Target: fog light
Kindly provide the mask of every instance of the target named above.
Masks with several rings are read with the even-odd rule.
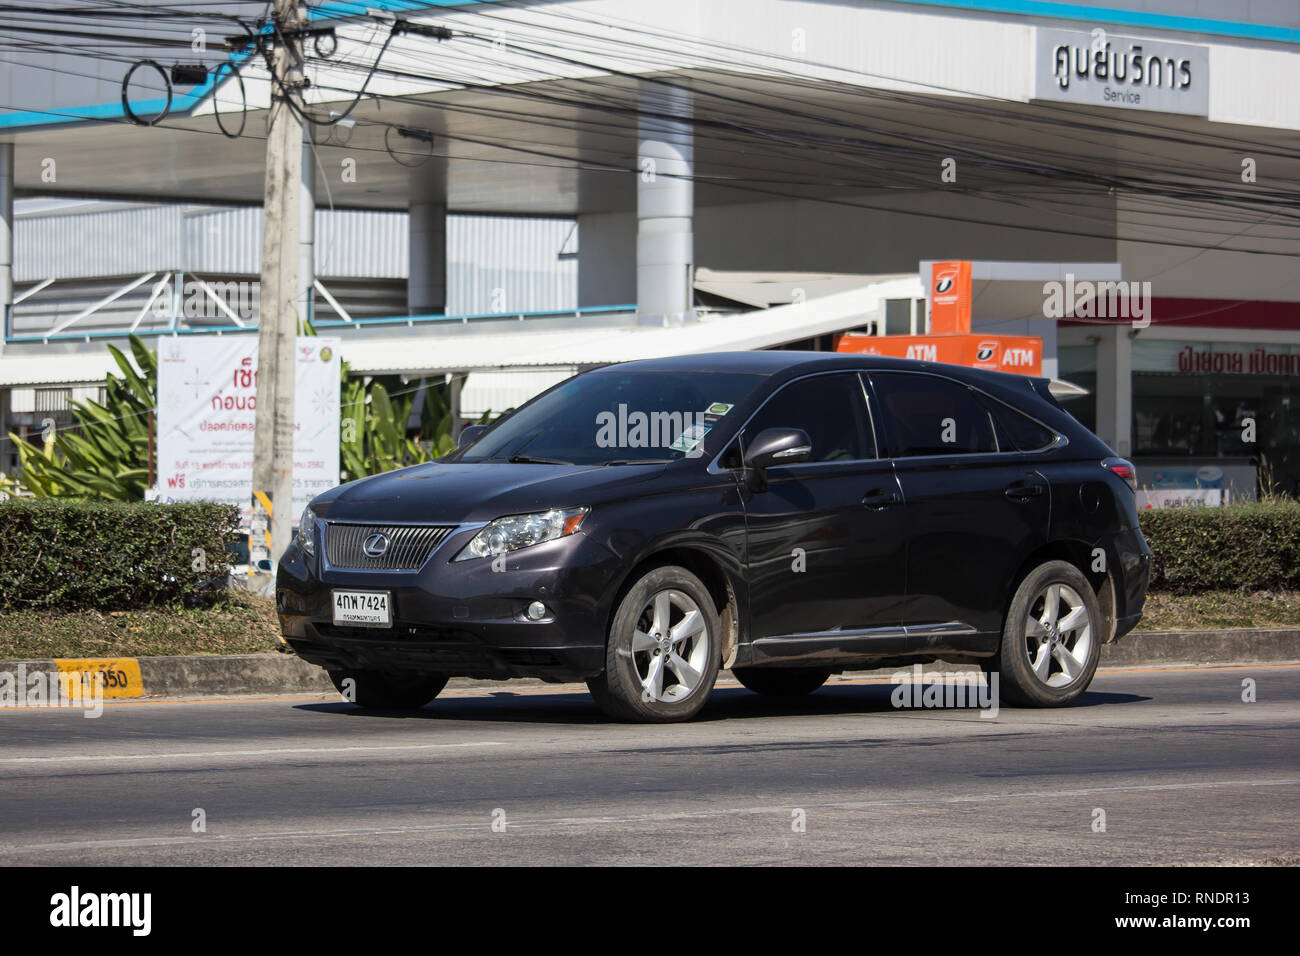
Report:
[[[534,601],[528,606],[526,614],[529,619],[533,621],[538,621],[545,617],[547,613],[547,608],[541,601]]]

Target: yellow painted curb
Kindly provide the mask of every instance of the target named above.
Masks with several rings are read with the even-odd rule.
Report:
[[[109,659],[105,658],[85,659],[55,659],[54,663],[61,674],[80,674],[82,692],[87,700],[93,695],[96,679],[100,682],[103,699],[126,699],[143,697],[145,693],[139,660],[134,658]]]

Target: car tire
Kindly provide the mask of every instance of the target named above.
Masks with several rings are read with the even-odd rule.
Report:
[[[985,668],[998,671],[1000,697],[1004,703],[1032,707],[1056,707],[1071,704],[1085,692],[1095,674],[1103,635],[1103,620],[1095,590],[1078,568],[1060,560],[1043,563],[1028,574],[1019,585],[1008,610],[996,668]]]
[[[420,708],[435,698],[445,688],[448,678],[440,676],[432,677],[426,675],[414,677],[371,671],[354,671],[330,670],[329,676],[336,689],[349,701],[364,709],[383,710],[403,710]],[[348,680],[353,682],[349,687]]]
[[[586,683],[601,710],[614,719],[642,723],[664,723],[688,720],[698,713],[712,690],[720,664],[721,624],[711,595],[697,577],[683,567],[663,565],[648,570],[627,589],[614,615],[608,636],[604,672]]]
[[[733,668],[732,675],[748,690],[766,696],[785,698],[805,696],[818,690],[830,676],[831,671],[813,668]]]

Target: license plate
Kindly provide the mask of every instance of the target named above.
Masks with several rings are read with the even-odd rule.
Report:
[[[333,602],[333,620],[336,625],[355,625],[387,628],[392,627],[389,592],[353,591],[336,590],[332,592]]]

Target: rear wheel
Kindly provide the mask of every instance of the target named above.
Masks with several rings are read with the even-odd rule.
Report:
[[[820,688],[830,676],[830,671],[812,668],[764,668],[733,668],[732,673],[742,685],[753,692],[772,697],[796,697],[808,695]]]
[[[701,710],[715,682],[720,660],[721,624],[709,592],[694,574],[679,566],[660,566],[647,571],[625,594],[615,614],[608,637],[605,671],[586,683],[599,706],[614,719],[641,722],[670,722],[688,720]]]
[[[1098,663],[1102,631],[1102,618],[1099,602],[1089,582],[1075,566],[1062,561],[1050,561],[1034,569],[1020,584],[1012,601],[1005,621],[998,665],[1001,697],[1008,703],[1039,707],[1062,706],[1072,703],[1084,693],[1093,678]]]
[[[365,709],[390,710],[415,709],[423,706],[435,698],[446,685],[448,678],[441,676],[411,676],[372,671],[354,671],[332,670],[328,674],[335,687],[345,699]]]

